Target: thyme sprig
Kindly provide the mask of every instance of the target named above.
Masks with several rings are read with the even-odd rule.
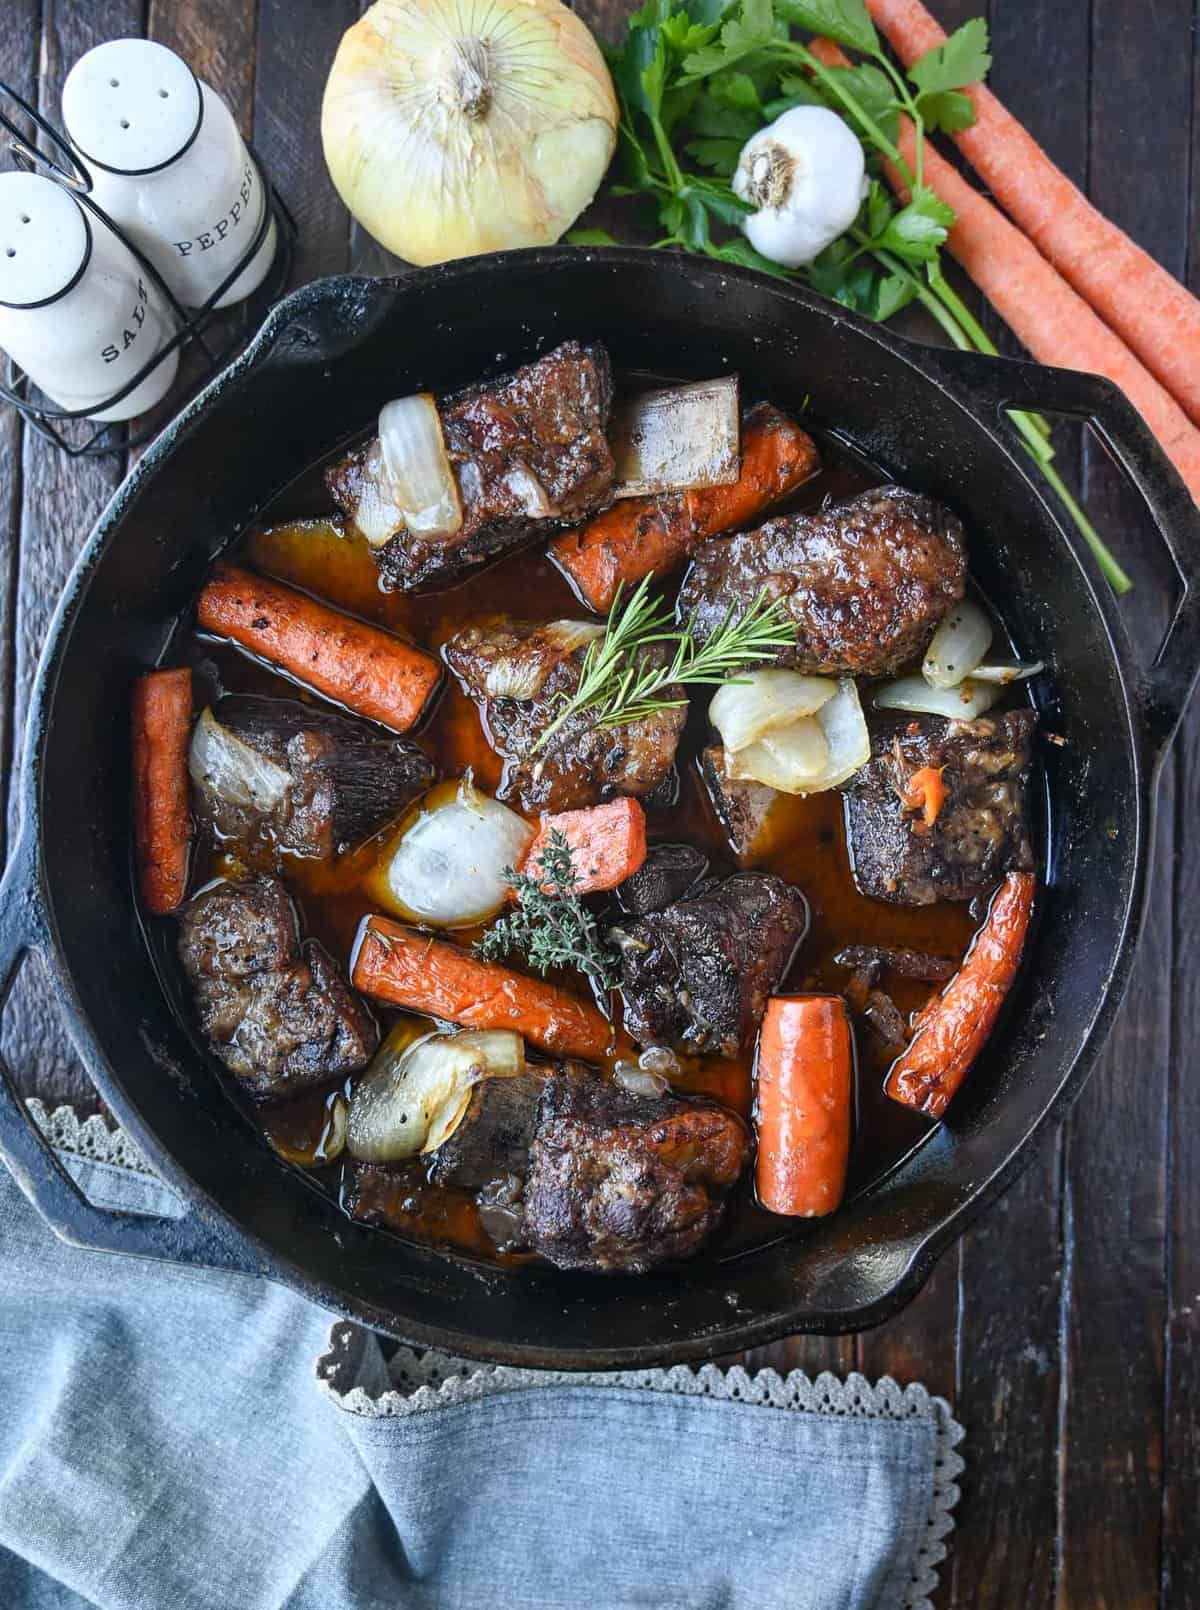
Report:
[[[721,684],[737,671],[762,662],[795,642],[795,627],[783,613],[780,600],[768,600],[764,590],[740,616],[732,603],[721,625],[704,641],[697,641],[694,612],[682,625],[676,625],[671,609],[649,596],[650,576],[640,582],[623,607],[619,588],[611,608],[604,636],[589,643],[575,691],[563,695],[563,707],[539,737],[533,749],[541,749],[572,716],[596,711],[595,726],[617,727],[686,704],[686,699],[672,695],[672,688]],[[656,642],[675,645],[667,659],[649,656],[645,651]]]
[[[541,977],[561,967],[574,967],[607,992],[619,987],[619,955],[600,931],[593,916],[574,889],[578,881],[568,840],[560,830],[551,828],[546,845],[537,858],[540,872],[536,875],[504,868],[504,877],[517,895],[517,908],[497,921],[475,944],[475,951],[483,960],[499,960],[516,953]]]

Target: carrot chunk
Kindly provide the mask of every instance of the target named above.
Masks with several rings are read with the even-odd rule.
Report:
[[[640,868],[646,857],[646,818],[641,802],[632,798],[619,798],[594,807],[542,816],[538,831],[522,858],[521,869],[536,875],[540,856],[546,848],[552,831],[560,832],[567,842],[577,880],[573,892],[581,894],[613,889]]]
[[[844,1003],[839,996],[805,995],[771,997],[763,1020],[758,1057],[756,1119],[757,1132],[756,1187],[760,1202],[773,1213],[811,1217],[829,1214],[838,1207],[844,1191],[850,1143],[853,1065],[851,1031]]]
[[[938,1119],[944,1113],[987,1038],[1019,965],[1028,929],[1036,883],[1033,873],[1009,873],[994,899],[987,918],[962,966],[940,997],[935,997],[917,1018],[913,1039],[889,1072],[885,1088],[890,1098]]]
[[[134,686],[132,708],[132,748],[135,843],[141,895],[147,910],[158,915],[169,913],[181,903],[186,891],[192,824],[189,807],[188,751],[192,718],[191,670],[183,668],[150,672],[139,677]]]
[[[612,1036],[611,1026],[597,1010],[559,988],[492,963],[481,961],[464,950],[378,916],[371,916],[361,930],[352,969],[352,982],[359,991],[398,1006],[479,1029],[512,1029],[549,1054],[595,1060],[603,1054]]]
[[[943,776],[943,768],[925,767],[916,771],[908,778],[902,800],[908,810],[921,812],[924,830],[932,828],[945,802],[947,791]]]
[[[579,529],[556,538],[547,551],[592,610],[607,614],[622,583],[628,588],[651,573],[664,574],[684,562],[699,543],[712,535],[745,524],[813,476],[820,466],[815,443],[798,425],[767,404],[752,409],[743,426],[741,472],[734,484],[621,501]]]
[[[234,641],[355,712],[401,733],[414,726],[441,677],[440,667],[431,656],[387,632],[354,619],[284,585],[232,567],[221,567],[199,595],[198,620],[201,629]]]

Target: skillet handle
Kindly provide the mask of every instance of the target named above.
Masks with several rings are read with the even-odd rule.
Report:
[[[253,1275],[263,1273],[262,1260],[225,1220],[194,1205],[179,1219],[102,1209],[88,1200],[29,1117],[4,1059],[0,1054],[0,1160],[52,1231],[65,1243],[91,1250],[116,1252]],[[33,833],[25,830],[0,883],[0,1017],[24,957],[48,946],[47,923],[39,892],[38,863]]]
[[[980,354],[937,349],[937,362],[947,379],[967,390],[973,399],[1001,410],[1014,409],[1062,414],[1086,419],[1146,505],[1154,526],[1180,577],[1181,593],[1173,617],[1151,665],[1142,674],[1138,695],[1143,724],[1152,747],[1161,754],[1170,743],[1194,686],[1200,666],[1200,511],[1179,475],[1128,398],[1116,385],[1102,376]]]

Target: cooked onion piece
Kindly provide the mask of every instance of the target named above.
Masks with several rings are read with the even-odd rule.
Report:
[[[837,681],[834,694],[823,703],[813,716],[802,717],[790,726],[771,732],[739,752],[726,756],[726,773],[732,780],[756,780],[781,792],[804,795],[837,788],[864,765],[870,756],[870,741],[855,682],[849,677]]]
[[[269,814],[281,805],[291,784],[290,774],[218,722],[210,708],[206,708],[196,722],[189,749],[188,765],[191,778],[198,790],[230,804]]]
[[[469,1106],[472,1088],[484,1078],[513,1076],[525,1070],[524,1041],[513,1031],[466,1031],[455,1034],[432,1034],[413,1040],[407,1019],[385,1041],[352,1096],[346,1134],[347,1149],[353,1157],[366,1162],[397,1162],[437,1148],[454,1132]]]
[[[726,773],[732,780],[753,780],[787,793],[808,793],[811,781],[819,777],[829,764],[829,747],[821,727],[814,717],[803,717],[785,728],[766,734],[759,740],[732,754],[726,752]]]
[[[727,754],[735,753],[755,743],[766,734],[788,727],[803,717],[812,716],[838,692],[838,683],[832,679],[805,675],[791,670],[763,669],[742,675],[720,687],[710,703],[709,718],[720,733]]]
[[[870,760],[871,742],[854,678],[843,676],[816,712],[764,736],[735,753],[725,753],[725,772],[736,782],[760,782],[782,794],[819,794],[839,786]],[[811,676],[803,680],[814,684],[824,679]]]
[[[615,408],[610,433],[616,469],[615,498],[641,497],[676,490],[734,484],[740,475],[740,414],[738,378],[732,376],[643,393]]]
[[[605,635],[606,627],[603,623],[571,620],[557,620],[549,623],[515,645],[511,652],[499,656],[490,664],[483,689],[489,697],[505,697],[521,700],[533,699],[538,695],[547,677],[559,660],[595,639]]]
[[[354,510],[354,523],[372,549],[382,547],[405,527],[405,518],[388,475],[379,438],[377,436],[371,443],[365,460],[357,505]]]
[[[1040,660],[1035,662],[992,662],[978,664],[971,673],[972,680],[1006,686],[1015,681],[1028,679],[1045,670],[1045,662]]]
[[[977,605],[967,599],[952,607],[937,628],[931,641],[922,666],[922,674],[931,687],[942,689],[955,687],[979,665],[990,647],[993,635],[993,625],[986,613]]]
[[[469,777],[434,787],[388,843],[378,867],[366,882],[371,896],[394,915],[438,927],[461,927],[482,921],[500,911],[509,894],[504,869],[517,866],[535,830],[514,812],[476,788]]]
[[[447,453],[436,403],[431,394],[422,393],[387,402],[379,414],[379,441],[389,489],[410,533],[429,542],[453,537],[462,527],[463,517],[457,482]]]
[[[1002,696],[1003,688],[1001,684],[966,679],[955,687],[942,689],[931,687],[922,676],[912,675],[884,684],[875,690],[874,701],[876,707],[929,714],[960,720],[971,720],[984,713]]]

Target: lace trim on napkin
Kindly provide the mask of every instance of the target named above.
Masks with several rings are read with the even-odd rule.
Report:
[[[38,1098],[27,1098],[26,1108],[37,1127],[55,1149],[154,1177],[155,1172],[133,1140],[119,1128],[110,1130],[101,1116],[95,1114],[82,1121],[71,1106],[61,1105],[50,1113]]]
[[[901,1610],[930,1610],[930,1598],[937,1586],[937,1570],[946,1554],[944,1539],[954,1526],[952,1513],[960,1496],[957,1480],[965,1464],[954,1448],[964,1435],[947,1402],[916,1383],[903,1387],[887,1376],[874,1385],[854,1371],[843,1382],[827,1371],[812,1380],[798,1369],[784,1377],[769,1366],[751,1375],[741,1365],[723,1369],[711,1364],[622,1372],[585,1373],[545,1371],[482,1365],[430,1350],[419,1352],[401,1345],[387,1367],[389,1384],[374,1394],[360,1383],[365,1333],[349,1321],[333,1326],[328,1350],[316,1364],[320,1388],[344,1411],[367,1418],[407,1417],[501,1393],[557,1386],[613,1387],[742,1402],[780,1410],[847,1417],[933,1420],[935,1428],[934,1484],[923,1538],[914,1563],[914,1576]]]

